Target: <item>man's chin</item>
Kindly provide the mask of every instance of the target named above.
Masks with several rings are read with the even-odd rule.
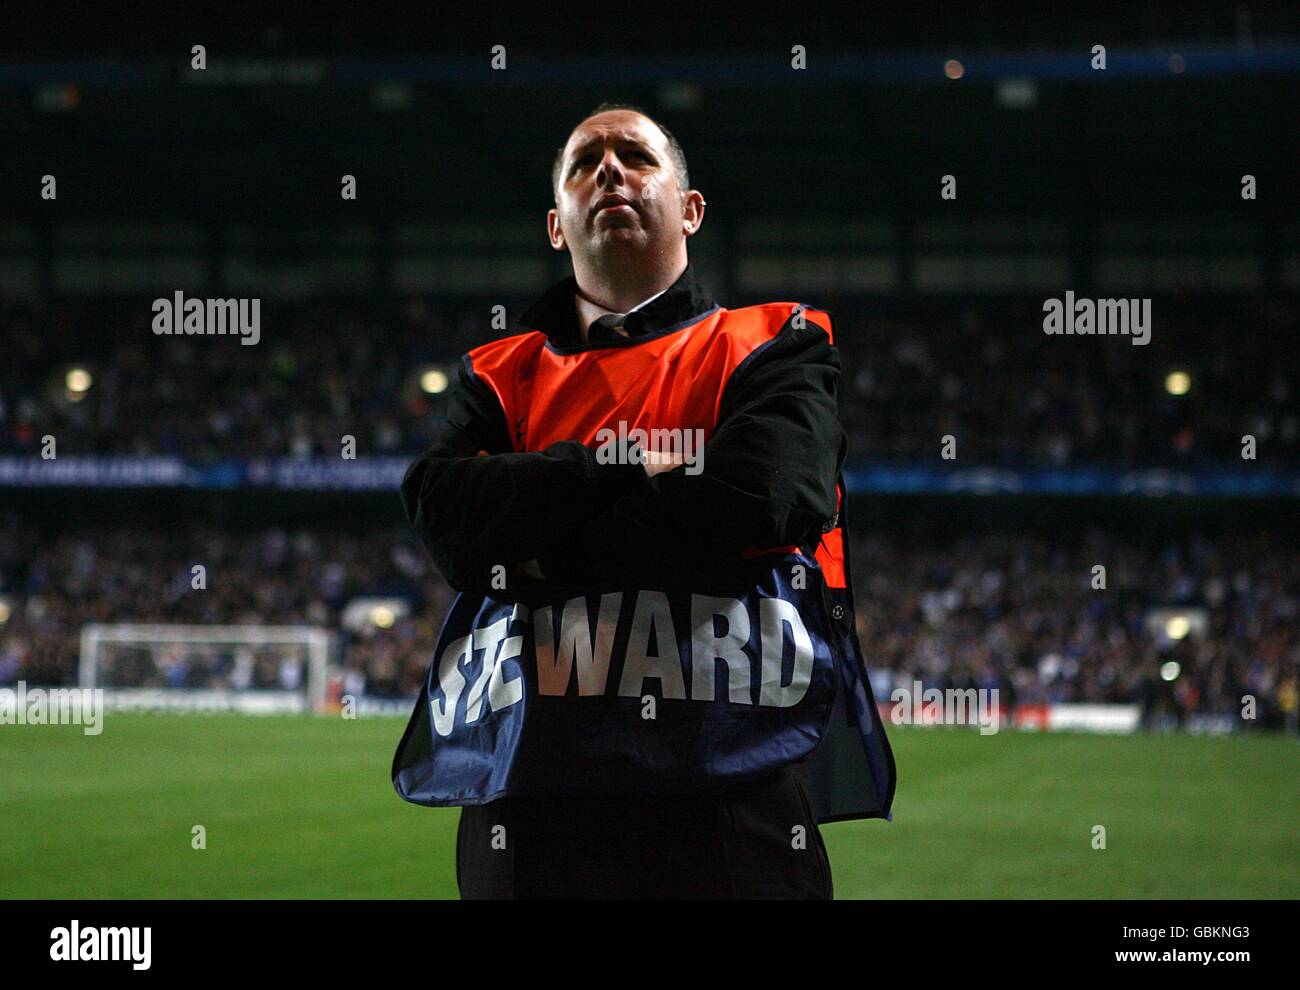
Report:
[[[634,249],[644,248],[646,244],[646,239],[643,231],[633,227],[611,227],[595,231],[592,242],[597,248],[624,247]]]

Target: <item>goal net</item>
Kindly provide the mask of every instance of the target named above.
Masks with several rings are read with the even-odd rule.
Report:
[[[115,709],[147,709],[265,713],[324,711],[326,707],[327,667],[335,643],[332,631],[310,626],[106,624],[85,624],[81,634],[79,681],[81,687],[103,689],[106,705]]]

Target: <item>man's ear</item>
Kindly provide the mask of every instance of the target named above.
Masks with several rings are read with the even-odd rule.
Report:
[[[683,198],[683,217],[682,221],[684,234],[689,237],[695,234],[699,229],[702,223],[706,204],[703,196],[698,190],[688,190]]]
[[[558,210],[553,208],[548,211],[547,218],[547,223],[548,235],[552,248],[558,251],[562,251],[566,249],[564,235],[560,225]]]

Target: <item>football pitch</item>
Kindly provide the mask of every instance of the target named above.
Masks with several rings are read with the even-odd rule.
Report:
[[[453,859],[458,809],[428,809],[406,804],[392,791],[388,768],[405,720],[217,715],[108,715],[100,736],[85,736],[79,726],[0,727],[0,898],[448,898],[457,896]],[[896,727],[889,730],[900,773],[893,820],[823,825],[839,898],[1300,898],[1300,743],[1288,737],[1096,736]],[[193,849],[195,826],[202,826],[206,849]],[[1105,849],[1095,849],[1095,826],[1105,828]]]

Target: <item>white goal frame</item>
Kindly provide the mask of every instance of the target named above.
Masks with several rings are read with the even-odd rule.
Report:
[[[98,688],[100,646],[104,644],[150,645],[189,644],[235,644],[253,646],[280,644],[302,645],[307,647],[306,701],[308,711],[318,712],[325,711],[329,656],[336,634],[324,628],[307,626],[157,624],[109,623],[88,623],[82,627],[80,640],[79,683],[82,688]],[[182,693],[185,689],[169,688],[152,688],[148,692]],[[236,692],[250,695],[255,692]]]

